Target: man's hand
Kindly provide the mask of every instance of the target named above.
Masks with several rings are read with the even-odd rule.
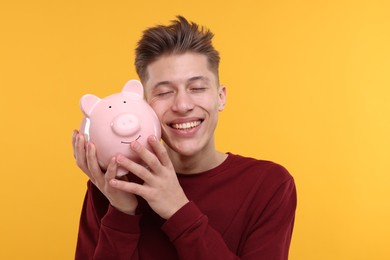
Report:
[[[86,143],[84,136],[75,130],[73,134],[72,142],[75,160],[78,166],[89,178],[94,185],[104,194],[111,204],[112,206],[125,213],[134,215],[138,202],[136,196],[131,193],[113,188],[109,183],[110,181],[115,180],[118,165],[115,158],[112,158],[104,174],[100,167],[96,155],[96,149],[93,143],[90,142]]]
[[[118,190],[138,195],[144,198],[155,212],[165,219],[169,218],[177,211],[189,201],[179,183],[174,169],[172,163],[164,146],[157,140],[155,136],[149,136],[148,141],[154,152],[154,154],[135,141],[131,143],[130,147],[144,162],[148,166],[147,168],[128,159],[123,156],[117,156],[117,162],[121,167],[125,168],[137,176],[145,182],[140,184],[119,180],[112,178],[109,183]]]

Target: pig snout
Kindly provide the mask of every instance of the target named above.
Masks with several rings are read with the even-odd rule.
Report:
[[[140,124],[139,120],[135,115],[131,114],[121,114],[114,118],[111,123],[111,127],[114,133],[115,133],[120,136],[130,136],[136,134],[140,129]]]

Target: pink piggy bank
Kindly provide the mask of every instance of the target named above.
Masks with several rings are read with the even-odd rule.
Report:
[[[120,93],[113,94],[102,99],[94,95],[88,94],[82,96],[80,103],[81,109],[85,117],[82,122],[80,132],[85,134],[88,140],[93,142],[96,147],[97,157],[101,168],[106,169],[112,157],[121,154],[142,165],[141,159],[136,156],[129,146],[131,142],[136,140],[150,150],[152,150],[147,143],[147,138],[151,135],[155,135],[159,140],[161,137],[161,132],[160,123],[154,111],[146,102],[143,98],[143,86],[138,80],[130,80],[125,85]],[[122,168],[118,168],[117,176],[127,175],[128,171]]]

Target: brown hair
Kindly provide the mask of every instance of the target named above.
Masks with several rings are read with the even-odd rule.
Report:
[[[145,82],[148,76],[147,73],[147,66],[162,56],[172,54],[182,54],[186,52],[192,52],[206,55],[209,63],[209,67],[215,74],[218,80],[218,70],[220,58],[218,51],[212,46],[212,39],[214,35],[211,31],[192,22],[188,22],[183,16],[177,16],[177,20],[173,20],[169,26],[160,25],[146,29],[143,33],[143,35],[139,41],[135,50],[136,54],[135,61],[136,70],[141,81]]]

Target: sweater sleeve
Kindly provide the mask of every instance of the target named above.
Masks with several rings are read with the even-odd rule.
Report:
[[[264,259],[287,260],[291,241],[295,217],[296,204],[297,202],[295,182],[291,177],[290,179],[282,183],[269,198],[269,202],[265,208],[260,210],[256,209],[258,213],[253,222],[252,227],[246,240],[242,250],[242,259]]]
[[[188,203],[169,219],[166,222],[162,228],[175,246],[181,260],[209,259],[218,260],[240,259],[251,260],[267,260],[271,259],[276,260],[287,260],[289,247],[293,228],[296,204],[296,193],[294,181],[291,179],[281,184],[270,198],[267,208],[259,210],[254,204],[255,210],[249,214],[256,214],[251,217],[250,226],[248,233],[242,240],[239,252],[233,252],[229,249],[220,233],[219,233],[209,225],[208,219],[192,201]]]
[[[140,229],[139,224],[140,220],[140,216],[132,216],[121,212],[112,207],[102,193],[89,181],[88,188],[84,201],[80,221],[78,237],[75,256],[75,260],[96,259],[138,259],[137,247],[140,235]]]
[[[171,241],[175,246],[180,260],[195,260],[199,259],[206,260],[215,260],[222,259],[220,260],[240,259],[229,250],[220,234],[209,225],[207,216],[202,213],[195,203],[191,201],[185,205],[169,219],[165,223],[162,228],[164,232],[168,235]]]

